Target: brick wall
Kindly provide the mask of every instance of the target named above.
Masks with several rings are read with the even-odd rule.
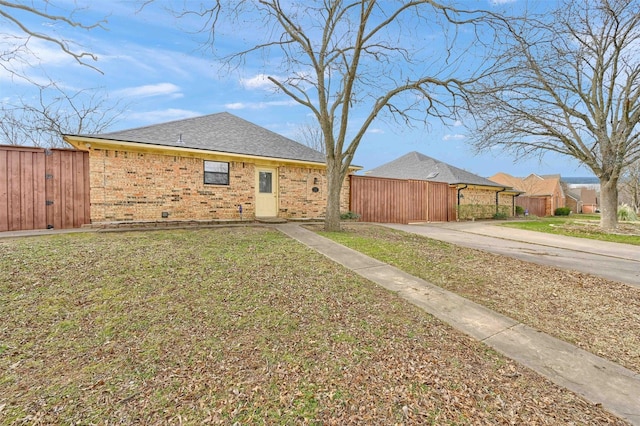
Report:
[[[472,188],[468,188],[461,191],[463,198],[460,199],[459,214],[459,219],[464,220],[473,218],[477,219],[492,218],[496,211],[496,191],[490,190]],[[500,212],[504,212],[511,216],[515,214],[513,207],[513,195],[501,193],[498,193],[498,204]]]
[[[326,209],[327,199],[327,183],[326,174],[324,169],[320,169],[296,167],[281,167],[279,175],[280,191],[280,216],[287,218],[311,218],[324,217]],[[340,208],[341,212],[346,212],[349,208],[349,179],[346,178],[341,191],[341,197]]]
[[[169,220],[192,219],[200,220],[213,219],[240,219],[238,204],[243,205],[243,218],[248,219],[255,217],[255,165],[249,162],[229,161],[229,173],[230,185],[204,185],[203,158],[186,157],[134,152],[95,149],[90,152],[91,222],[162,220],[162,213],[167,212]],[[282,166],[278,166],[279,203],[279,216],[285,218],[315,218],[324,216],[326,208],[326,178],[324,169],[305,167]],[[341,207],[344,212],[348,209],[348,179],[343,190]]]

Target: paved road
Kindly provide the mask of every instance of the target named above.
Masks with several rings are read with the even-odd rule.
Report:
[[[632,285],[640,288],[640,246],[607,242],[528,231],[499,226],[489,222],[453,222],[449,223],[415,224],[408,225],[390,224],[385,226],[464,246],[504,255],[535,263],[583,272]]]

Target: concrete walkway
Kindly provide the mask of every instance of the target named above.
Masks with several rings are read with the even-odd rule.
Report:
[[[515,360],[548,378],[555,383],[576,393],[595,404],[600,404],[609,411],[635,425],[640,425],[640,375],[611,362],[518,322],[386,264],[329,240],[296,224],[284,224],[275,226],[278,230],[308,246],[366,278],[396,293],[400,296],[461,331],[481,341],[510,358]]]

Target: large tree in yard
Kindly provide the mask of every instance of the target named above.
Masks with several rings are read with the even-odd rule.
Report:
[[[465,61],[473,56],[471,51],[454,50],[454,43],[461,42],[468,48],[477,35],[475,24],[484,16],[478,12],[456,10],[446,5],[428,0],[397,1],[353,0],[311,0],[303,2],[269,0],[219,1],[206,8],[182,11],[183,16],[195,14],[208,20],[203,28],[211,33],[210,44],[216,48],[220,42],[230,43],[224,31],[236,34],[243,31],[246,44],[224,59],[226,64],[236,67],[255,59],[264,60],[265,74],[276,89],[307,109],[321,133],[327,165],[328,197],[325,230],[340,230],[340,197],[342,185],[358,147],[373,122],[382,117],[409,125],[435,117],[450,117],[464,96],[465,88],[472,80],[478,65],[477,59],[463,66],[461,59],[465,52]],[[457,32],[460,26],[470,31],[464,37]]]
[[[478,149],[501,146],[519,157],[553,152],[577,159],[599,178],[601,186],[601,225],[605,230],[617,227],[618,181],[625,169],[640,158],[640,2],[628,0],[567,0],[558,4],[553,12],[503,22],[504,34],[499,44],[502,52],[494,58],[501,71],[484,80],[478,95],[470,102],[477,121],[473,139]]]

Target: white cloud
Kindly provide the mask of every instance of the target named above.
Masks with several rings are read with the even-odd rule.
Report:
[[[121,89],[114,92],[117,97],[132,97],[139,98],[144,97],[165,96],[169,95],[173,98],[178,98],[183,97],[180,87],[171,83],[159,83],[157,84],[140,86]]]
[[[230,103],[224,104],[224,106],[226,109],[235,110],[239,110],[247,108],[247,104],[239,102],[235,103]]]
[[[299,104],[293,100],[285,100],[283,101],[257,102],[250,102],[246,103],[244,102],[240,102],[230,103],[224,104],[224,108],[232,110],[236,110],[251,109],[255,110],[260,109],[265,109],[270,107],[287,106],[295,106]]]
[[[69,55],[53,44],[37,38],[27,38],[19,34],[7,32],[0,39],[0,51],[7,52],[15,50],[17,56],[5,60],[4,66],[0,68],[0,80],[10,81],[19,84],[30,84],[27,80],[15,77],[14,72],[19,76],[23,76],[37,84],[46,85],[57,72],[63,72],[67,75],[81,66]],[[83,61],[92,66],[98,65],[92,59],[87,57]],[[75,46],[71,46],[72,51],[83,52],[82,48]]]
[[[514,3],[517,1],[515,0],[491,0],[488,2],[492,5],[501,5],[505,4]]]
[[[273,88],[273,83],[268,80],[268,76],[265,74],[257,74],[256,76],[249,78],[240,78],[240,84],[246,89],[260,89]]]
[[[461,134],[445,134],[443,138],[444,141],[455,140],[461,140],[465,139],[465,136]]]
[[[367,129],[367,133],[376,134],[383,134],[385,133],[383,129],[378,128]]]

